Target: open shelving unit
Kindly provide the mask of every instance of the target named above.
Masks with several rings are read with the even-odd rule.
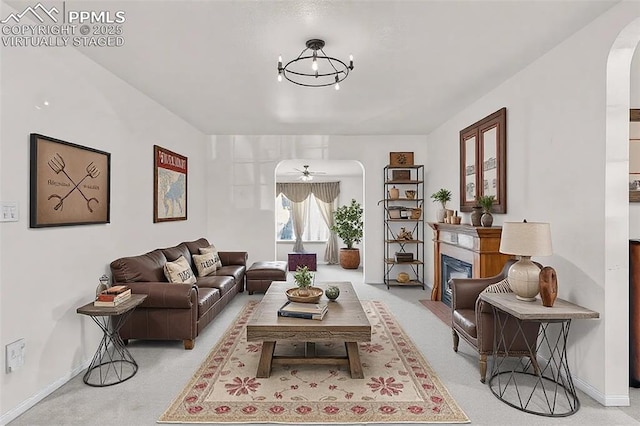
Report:
[[[382,201],[384,208],[384,282],[387,287],[394,286],[421,286],[424,290],[424,203],[424,165],[384,166],[384,197]],[[408,273],[410,278],[409,282],[401,282],[397,280],[397,275],[402,272]],[[394,187],[399,190],[399,198],[391,198],[388,191]],[[408,254],[412,253],[412,259],[408,261],[398,260],[397,255]],[[407,190],[416,191],[413,199],[405,194]],[[412,238],[402,238],[402,231],[410,233]],[[420,216],[416,217],[414,211],[418,208],[422,208]]]

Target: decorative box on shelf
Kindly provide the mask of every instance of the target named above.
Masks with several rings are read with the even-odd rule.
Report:
[[[414,162],[414,152],[390,152],[390,160],[389,165],[393,167],[402,166],[413,166]]]
[[[400,263],[409,262],[413,262],[414,258],[414,257],[413,253],[396,252],[395,255],[396,262]]]

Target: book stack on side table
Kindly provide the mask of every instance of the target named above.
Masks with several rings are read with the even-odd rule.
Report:
[[[278,316],[287,317],[291,317],[307,319],[322,320],[327,312],[328,311],[328,307],[327,303],[311,304],[313,303],[303,303],[287,301],[278,311]]]
[[[131,298],[131,290],[128,286],[124,285],[118,285],[110,287],[97,295],[96,299],[94,302],[94,306],[103,307],[113,307]]]

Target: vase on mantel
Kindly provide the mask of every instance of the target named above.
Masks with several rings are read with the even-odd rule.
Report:
[[[471,208],[473,209],[473,210],[470,216],[470,218],[472,226],[478,227],[481,226],[481,218],[483,213],[482,211],[482,207],[480,206],[475,206]]]
[[[485,212],[481,217],[481,223],[482,227],[491,227],[493,223],[493,217],[491,213],[489,212]]]

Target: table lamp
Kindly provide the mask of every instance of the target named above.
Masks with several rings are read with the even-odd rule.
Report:
[[[539,267],[530,260],[531,256],[547,256],[552,255],[552,250],[550,230],[550,225],[546,223],[525,222],[507,222],[503,223],[499,252],[518,256],[519,260],[510,267],[508,274],[508,279],[510,287],[516,295],[517,299],[525,301],[534,301],[539,291]]]

